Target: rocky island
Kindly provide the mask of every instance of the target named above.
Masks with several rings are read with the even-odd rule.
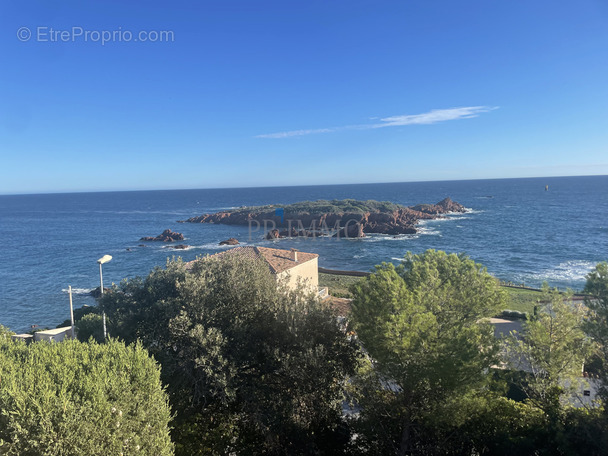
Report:
[[[212,223],[234,225],[264,226],[267,239],[286,237],[331,235],[339,237],[362,237],[366,234],[373,233],[396,235],[417,233],[416,226],[419,221],[440,218],[446,214],[466,212],[466,208],[448,197],[436,204],[423,204],[407,207],[389,202],[361,201],[351,199],[307,201],[288,205],[273,205],[246,207],[193,217],[179,222],[184,223]]]
[[[163,231],[160,235],[153,237],[149,236],[140,238],[140,241],[144,241],[167,242],[171,242],[184,240],[183,234],[167,229]]]

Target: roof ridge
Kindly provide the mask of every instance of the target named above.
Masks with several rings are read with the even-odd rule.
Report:
[[[267,264],[270,269],[272,273],[277,274],[278,270],[272,263],[264,254],[260,249],[258,246],[254,246],[253,248],[257,255]],[[266,249],[269,250],[271,249]]]

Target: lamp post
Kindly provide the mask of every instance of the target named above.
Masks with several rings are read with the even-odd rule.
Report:
[[[103,257],[97,260],[98,265],[99,263],[100,281],[100,291],[102,297],[104,293],[103,281],[102,266],[102,265],[108,262],[112,259],[112,256],[108,255],[104,255]],[[106,318],[105,311],[102,312],[103,324],[103,331],[104,341],[107,337],[106,322]]]

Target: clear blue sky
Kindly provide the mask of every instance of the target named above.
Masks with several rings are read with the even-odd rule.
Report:
[[[561,1],[557,0],[317,1],[88,1],[3,1],[0,8],[0,194],[74,191],[230,187],[599,174],[608,174],[608,4],[603,0]],[[140,30],[148,36],[158,41],[138,40]],[[102,45],[102,32],[114,34]]]

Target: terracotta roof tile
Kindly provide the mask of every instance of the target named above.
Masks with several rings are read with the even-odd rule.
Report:
[[[253,259],[260,258],[264,259],[273,273],[278,274],[301,264],[312,260],[318,258],[318,254],[302,252],[297,252],[298,262],[294,261],[294,251],[260,247],[239,246],[213,255],[208,258],[218,257],[224,255],[241,255]],[[191,269],[196,260],[186,263],[186,268]]]
[[[294,252],[286,250],[276,249],[261,247],[254,247],[260,256],[264,258],[271,268],[274,273],[280,273],[301,264],[312,260],[318,258],[318,254],[302,252],[297,252],[298,261],[295,263],[294,256]]]

